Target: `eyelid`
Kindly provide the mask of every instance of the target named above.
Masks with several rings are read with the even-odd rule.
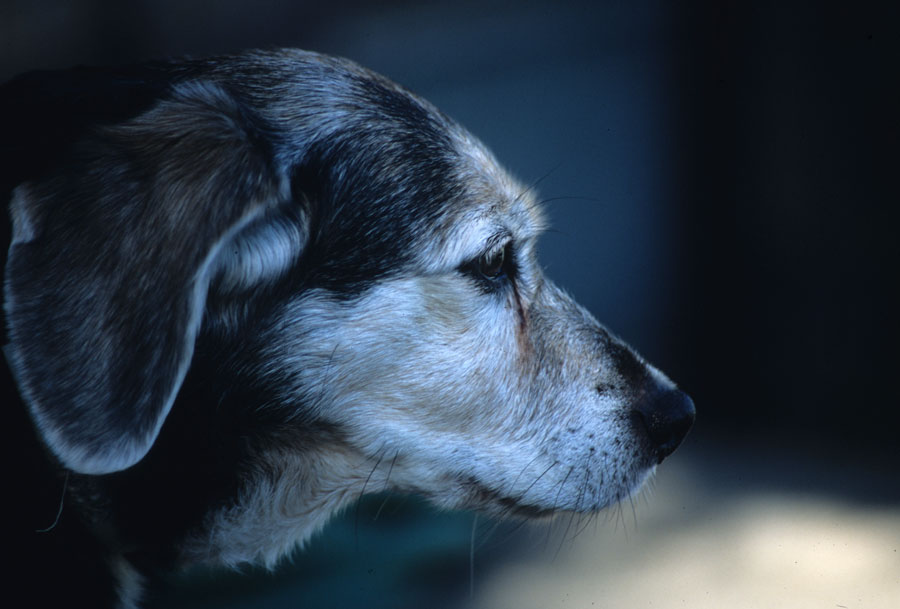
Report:
[[[484,248],[478,255],[486,255],[493,254],[508,247],[513,240],[510,232],[504,231],[496,233],[489,238],[488,239]]]
[[[515,265],[514,259],[513,240],[512,235],[507,232],[503,232],[491,236],[487,241],[483,249],[471,257],[461,263],[457,268],[461,271],[468,275],[472,275],[479,279],[484,279],[491,280],[481,275],[480,266],[482,260],[503,253],[504,255],[503,267],[506,269],[511,265]],[[503,274],[509,274],[505,270]]]
[[[490,234],[481,241],[481,247],[475,251],[469,250],[468,255],[457,264],[456,268],[460,270],[473,269],[477,269],[479,259],[485,256],[493,255],[502,250],[509,248],[513,245],[513,235],[509,230],[504,227],[497,227],[496,231]]]

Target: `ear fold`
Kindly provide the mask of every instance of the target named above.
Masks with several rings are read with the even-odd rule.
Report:
[[[12,202],[13,237],[6,270],[5,301],[10,342],[5,351],[22,394],[47,444],[66,467],[82,473],[101,474],[127,468],[141,459],[153,444],[189,367],[202,318],[210,274],[222,271],[221,254],[226,245],[235,257],[234,236],[288,198],[287,182],[272,168],[271,155],[250,113],[218,85],[194,83],[179,85],[171,97],[132,121],[102,130],[79,144],[70,163],[50,178],[18,186]]]

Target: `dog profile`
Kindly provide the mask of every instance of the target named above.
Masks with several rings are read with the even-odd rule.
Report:
[[[568,511],[594,512],[632,495],[684,438],[695,417],[692,400],[543,275],[534,248],[544,223],[533,193],[506,174],[483,145],[429,103],[351,62],[303,51],[275,50],[180,62],[25,74],[0,87],[4,129],[2,183],[9,205],[4,271],[4,393],[16,402],[6,443],[17,451],[6,460],[17,511],[12,525],[19,562],[12,577],[38,599],[73,598],[85,606],[138,607],[144,584],[171,568],[197,563],[273,565],[368,487],[418,494],[437,506],[532,518]]]

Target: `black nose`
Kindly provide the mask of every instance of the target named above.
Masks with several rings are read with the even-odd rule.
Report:
[[[686,436],[695,419],[695,408],[692,400],[684,393],[676,389],[669,389],[661,391],[652,392],[644,396],[637,405],[635,409],[639,416],[656,451],[657,462],[660,463],[676,449]]]

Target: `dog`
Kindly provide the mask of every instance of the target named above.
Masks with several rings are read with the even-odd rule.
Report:
[[[482,144],[426,101],[350,61],[298,50],[268,50],[215,58],[24,74],[0,88],[4,126],[2,187],[9,201],[4,268],[5,394],[17,403],[6,438],[13,546],[20,559],[10,577],[40,607],[63,599],[84,606],[136,607],[157,574],[189,564],[274,564],[369,488],[419,494],[440,508],[469,509],[500,517],[543,518],[557,513],[598,511],[632,495],[686,436],[696,413],[690,398],[545,277],[536,260],[536,242],[545,224],[532,190],[511,178]]]

